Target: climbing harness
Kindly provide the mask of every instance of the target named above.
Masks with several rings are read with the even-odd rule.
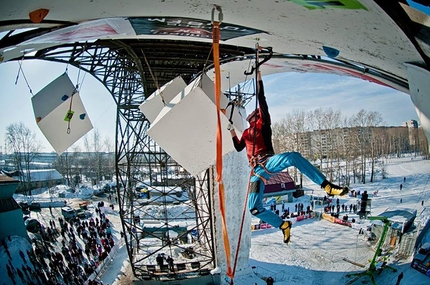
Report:
[[[265,185],[267,183],[267,179],[258,174],[254,171],[257,166],[260,166],[266,173],[270,175],[274,175],[274,173],[268,171],[265,165],[269,158],[273,156],[273,154],[263,154],[265,155],[260,155],[251,157],[250,162],[250,166],[252,167],[251,172],[252,176],[255,176],[262,180]]]

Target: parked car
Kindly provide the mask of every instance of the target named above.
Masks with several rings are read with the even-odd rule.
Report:
[[[411,266],[413,268],[428,276],[430,276],[430,243],[424,243],[424,244],[420,246],[420,247],[415,254],[412,261]]]
[[[70,206],[66,206],[61,208],[62,214],[66,220],[68,220],[76,217],[76,211],[72,208]]]
[[[32,211],[39,211],[41,210],[41,206],[40,203],[33,202],[29,205],[29,209]]]
[[[30,212],[29,206],[27,202],[19,202],[19,206],[20,206],[23,212],[23,214],[28,215]]]
[[[102,189],[104,189],[102,190],[106,193],[109,193],[113,192],[114,188],[113,190],[112,188],[109,184],[105,184]]]
[[[41,225],[39,221],[35,219],[29,218],[25,220],[24,223],[25,226],[27,231],[34,233],[36,233],[40,231],[41,227]]]
[[[105,193],[104,189],[100,189],[100,188],[98,189],[94,189],[94,192],[93,192],[95,196],[101,196]]]
[[[425,260],[428,255],[430,255],[430,243],[424,243],[418,250],[416,254],[414,255],[414,259],[418,259],[419,260],[422,262]]]
[[[77,210],[76,211],[76,216],[81,219],[83,219],[87,218],[91,216],[91,213],[87,210],[85,210],[81,208]]]

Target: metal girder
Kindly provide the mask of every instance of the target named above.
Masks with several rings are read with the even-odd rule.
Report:
[[[186,233],[182,232],[179,240],[184,240],[192,233],[196,235],[199,248],[193,253],[201,265],[190,273],[198,276],[200,268],[213,269],[215,264],[210,197],[210,176],[208,171],[199,178],[194,178],[186,172],[146,134],[150,125],[138,107],[152,91],[156,89],[156,84],[150,75],[150,64],[155,65],[151,72],[158,78],[158,84],[162,85],[180,74],[189,80],[202,71],[207,64],[206,59],[208,55],[200,51],[194,62],[187,63],[187,59],[180,57],[158,58],[159,54],[151,52],[143,60],[142,46],[135,50],[127,42],[109,41],[100,41],[96,43],[70,44],[39,51],[31,56],[26,56],[25,59],[37,59],[67,63],[88,72],[104,84],[112,95],[117,105],[116,152],[117,192],[126,246],[135,277],[139,279],[146,278],[151,274],[145,265],[155,264],[155,255],[159,252],[171,252],[173,247],[177,250],[186,251],[187,246],[182,244],[171,244],[166,242],[165,237],[159,234],[149,234],[142,220],[150,220],[160,222],[158,233],[176,228],[179,217],[170,215],[171,208],[178,203],[182,205],[182,212],[179,216],[188,217],[188,225]],[[143,202],[136,188],[141,184],[153,191],[163,193],[161,200]],[[151,210],[155,207],[161,209],[162,215],[154,215]],[[189,200],[183,201],[176,196],[188,194]],[[161,47],[162,41],[154,41]],[[210,47],[206,44],[205,48],[209,53]],[[183,46],[177,50],[182,53]],[[162,52],[168,54],[167,49]],[[230,56],[237,56],[237,52]]]
[[[212,64],[211,43],[160,40],[156,39],[144,40],[101,40],[91,43],[79,43],[62,45],[40,50],[32,55],[26,55],[23,59],[37,59],[67,63],[91,74],[103,84],[111,94],[117,105],[116,154],[117,191],[123,230],[129,258],[135,277],[139,279],[147,278],[153,273],[146,267],[156,263],[155,256],[161,252],[173,252],[173,249],[185,251],[187,246],[180,243],[174,244],[167,242],[163,232],[177,229],[177,217],[172,216],[172,210],[176,204],[183,204],[181,216],[186,216],[189,222],[186,230],[179,233],[179,240],[185,240],[192,231],[198,240],[198,249],[194,253],[200,264],[198,268],[188,270],[197,275],[201,268],[210,269],[215,268],[215,257],[211,200],[213,185],[213,173],[209,170],[195,178],[182,170],[178,164],[147,135],[150,124],[138,107],[154,91],[179,75],[188,83],[201,73],[211,68]],[[221,45],[221,62],[233,62],[242,58],[253,58],[255,50],[251,49]],[[285,60],[323,61],[319,58],[298,55],[274,55]],[[145,187],[149,191],[160,194],[160,199],[143,201],[139,186]],[[158,222],[158,226],[152,226],[150,231],[143,220]],[[178,193],[186,193],[190,198],[184,201],[177,197]],[[246,94],[242,94],[242,101],[248,98]],[[153,213],[154,207],[159,209],[158,214]]]

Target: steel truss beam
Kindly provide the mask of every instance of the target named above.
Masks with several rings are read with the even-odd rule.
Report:
[[[148,83],[150,69],[128,44],[121,42],[110,42],[102,44],[75,44],[42,50],[31,56],[25,56],[24,59],[39,59],[64,63],[72,65],[91,74],[103,84],[112,95],[117,105],[116,151],[117,191],[123,230],[128,254],[135,277],[141,280],[154,277],[153,273],[147,266],[156,264],[155,257],[160,252],[170,255],[179,250],[190,262],[186,263],[186,274],[197,275],[204,269],[211,269],[215,267],[214,247],[210,192],[213,182],[207,170],[201,177],[193,178],[187,173],[163,150],[146,134],[150,124],[137,108],[155,88],[155,82]],[[162,85],[179,75],[189,80],[204,69],[205,63],[199,59],[197,63],[180,66],[181,73],[173,69],[167,77],[158,78],[158,85]],[[141,193],[136,190],[137,186],[145,187],[151,193],[157,193],[161,195],[158,199],[145,200],[140,197]],[[178,230],[178,237],[170,240],[164,233],[170,230],[182,229],[181,223],[187,224],[185,232]],[[191,237],[195,243],[193,249],[185,241]],[[190,199],[180,199],[180,195],[187,195]],[[194,263],[199,265],[191,268],[191,257]],[[152,221],[156,226],[149,225]],[[153,86],[148,88],[145,84]]]
[[[163,150],[146,134],[150,124],[137,107],[155,90],[179,75],[188,82],[212,66],[211,43],[158,40],[101,40],[93,43],[82,43],[68,44],[40,50],[33,55],[25,55],[23,59],[38,59],[66,63],[74,66],[91,74],[103,84],[111,94],[117,105],[116,152],[117,191],[123,230],[128,254],[135,277],[142,280],[154,278],[154,272],[150,266],[156,264],[155,257],[162,252],[168,255],[179,252],[183,254],[186,266],[185,274],[198,274],[202,270],[215,268],[215,255],[211,200],[213,185],[213,173],[209,170],[196,177],[192,177],[187,173]],[[220,51],[221,63],[239,59],[252,58],[254,50],[239,47],[222,45]],[[319,58],[301,55],[275,55],[275,57],[291,60],[325,61]],[[332,61],[336,64],[356,70],[361,68],[348,63]],[[143,199],[143,190],[159,196],[153,199]],[[252,94],[240,94],[243,105],[251,98]],[[176,231],[178,235],[174,240],[165,234],[171,230]],[[193,240],[193,250],[186,242],[191,236]],[[236,94],[226,94],[234,100]],[[192,267],[191,259],[199,263]],[[188,199],[181,199],[181,195],[187,195]],[[385,74],[375,73],[380,78]],[[178,204],[182,206],[178,212]],[[373,71],[366,68],[366,72]],[[397,82],[400,86],[404,82]]]

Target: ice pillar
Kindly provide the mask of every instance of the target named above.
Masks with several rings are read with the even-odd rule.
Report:
[[[249,265],[249,254],[251,243],[251,216],[247,208],[244,204],[247,192],[248,180],[250,171],[245,151],[238,153],[233,151],[223,157],[223,180],[225,188],[226,222],[231,250],[231,266],[233,267],[236,254],[237,254],[237,261],[234,282],[236,284],[242,284],[240,280],[254,274]],[[221,270],[221,276],[226,277],[227,269],[226,255],[224,249],[224,243],[222,235],[222,225],[220,207],[220,203],[217,185],[215,181],[214,186],[214,200],[213,207],[215,231],[215,241],[216,259],[218,266]],[[241,228],[243,212],[245,215],[241,239],[240,248],[237,247]],[[227,284],[225,278],[221,278],[222,284]],[[217,173],[213,173],[215,178]]]

